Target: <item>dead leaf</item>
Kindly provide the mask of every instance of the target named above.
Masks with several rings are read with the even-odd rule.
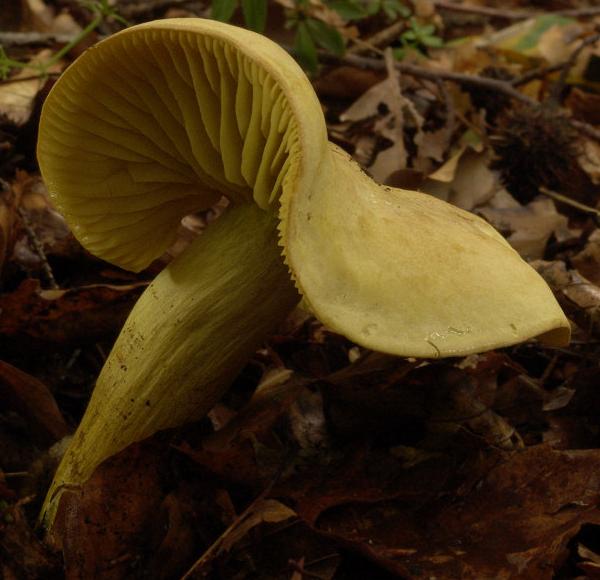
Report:
[[[23,506],[18,503],[7,507],[0,507],[0,555],[0,577],[6,580],[28,578],[61,578],[62,567],[56,556],[37,538],[36,534],[25,517]]]
[[[150,532],[164,493],[160,467],[166,452],[164,444],[152,439],[137,443],[101,464],[89,480],[77,489],[64,490],[53,528],[47,540],[55,547],[62,550],[67,578],[102,578],[106,580],[118,580],[130,577],[137,563],[138,551]]]
[[[40,74],[40,70],[33,65],[45,62],[52,54],[52,50],[45,49],[36,54],[29,62],[31,66],[25,67],[11,77],[11,82],[0,85],[0,114],[20,128],[29,120],[33,111],[36,96],[43,87],[46,81]],[[59,72],[63,66],[55,65],[47,72]]]
[[[461,149],[445,164],[434,173],[430,175],[423,185],[422,190],[461,208],[470,211],[489,201],[502,187],[496,174],[488,168],[491,156],[489,150],[481,153],[466,148]]]
[[[30,279],[24,281],[15,291],[0,296],[0,337],[6,341],[10,340],[16,348],[19,344],[27,346],[47,344],[72,345],[78,346],[114,337],[121,327],[134,304],[148,284],[144,282],[121,286],[97,284],[64,290],[40,290],[39,280]]]
[[[16,221],[16,211],[19,204],[21,193],[19,189],[11,187],[0,180],[0,273],[6,259],[11,253],[14,242],[13,227]]]
[[[558,213],[553,200],[546,198],[539,198],[524,206],[512,209],[496,209],[488,207],[481,208],[477,211],[484,216],[488,221],[506,237],[508,242],[526,259],[542,259],[549,237],[554,234],[560,240],[571,236],[568,230],[568,221],[566,217]]]
[[[595,229],[589,237],[584,249],[571,258],[571,262],[583,276],[595,284],[600,286],[600,229]]]
[[[321,515],[317,525],[328,537],[342,539],[349,545],[379,562],[386,569],[410,578],[437,578],[441,580],[454,580],[458,578],[553,578],[553,563],[560,561],[567,542],[583,524],[600,522],[600,511],[597,507],[600,490],[600,452],[596,450],[562,452],[540,445],[504,456],[498,455],[495,463],[488,463],[482,476],[457,495],[456,483],[438,496],[416,497],[409,501],[390,501],[369,505],[351,504]],[[438,487],[438,482],[422,480],[422,494],[429,493]]]
[[[568,270],[564,262],[558,261],[549,262],[540,260],[530,263],[545,280],[555,293],[561,305],[569,317],[576,321],[584,331],[596,334],[600,334],[600,288],[585,278],[576,270]]]
[[[8,408],[16,411],[28,419],[30,428],[38,435],[43,445],[48,446],[68,434],[70,430],[63,417],[50,390],[41,381],[4,361],[0,361],[0,397]]]

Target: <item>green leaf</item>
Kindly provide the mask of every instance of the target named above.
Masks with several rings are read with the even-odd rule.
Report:
[[[311,18],[306,18],[305,23],[308,31],[313,40],[321,47],[338,56],[344,55],[345,47],[345,43],[343,37],[337,29],[319,20]]]
[[[411,10],[398,0],[382,0],[381,7],[384,12],[389,19],[395,19],[399,17],[407,18],[411,15]]]
[[[263,32],[265,28],[267,16],[267,0],[241,0],[243,14],[247,27],[256,32]]]
[[[425,46],[435,48],[443,46],[444,42],[442,38],[435,36],[430,36],[426,37],[421,40],[422,42]]]
[[[298,23],[294,44],[294,50],[301,65],[306,69],[312,73],[316,73],[318,66],[318,59],[316,46],[305,22],[303,21]]]
[[[515,51],[526,51],[536,47],[539,41],[545,32],[554,26],[562,27],[571,24],[574,20],[560,15],[546,14],[536,18],[532,27],[519,41],[514,48]]]
[[[328,6],[338,14],[342,18],[347,21],[363,19],[368,15],[367,11],[359,4],[355,1],[351,0],[335,0],[328,3]]]
[[[211,15],[213,19],[224,22],[229,22],[238,5],[238,0],[213,0],[211,8]]]

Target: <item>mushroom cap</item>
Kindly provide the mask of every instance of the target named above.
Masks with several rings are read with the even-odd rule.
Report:
[[[493,227],[479,217],[425,194],[379,186],[345,153],[332,144],[327,167],[322,167],[323,179],[316,190],[291,198],[284,235],[287,259],[308,306],[325,325],[358,343],[378,351],[405,356],[425,357],[458,356],[513,344],[535,337],[550,345],[563,345],[569,342],[570,325],[546,283],[517,253]]]
[[[255,203],[266,211],[278,211],[284,258],[299,289],[316,315],[328,326],[369,348],[404,356],[455,356],[512,344],[536,336],[551,344],[564,344],[569,339],[569,324],[548,287],[489,224],[474,216],[424,194],[379,186],[342,152],[328,143],[321,106],[308,79],[292,58],[272,41],[255,33],[218,22],[199,19],[173,19],[152,22],[126,29],[85,52],[59,79],[44,104],[37,155],[47,187],[83,245],[95,255],[127,269],[140,270],[165,251],[173,241],[181,218],[191,211],[209,207],[225,194],[235,203]]]
[[[292,196],[296,190],[309,187],[328,144],[321,106],[304,72],[284,50],[264,36],[230,25],[203,19],[168,19],[138,25],[117,33],[83,53],[61,76],[45,101],[40,122],[38,157],[42,174],[57,207],[63,212],[80,242],[92,253],[123,268],[139,271],[160,255],[173,243],[181,218],[192,211],[210,207],[224,194],[235,203],[254,202],[264,209],[276,208],[284,187]]]

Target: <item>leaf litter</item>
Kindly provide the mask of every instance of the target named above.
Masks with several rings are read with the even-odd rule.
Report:
[[[485,217],[543,275],[574,325],[574,340],[568,348],[546,349],[532,342],[499,351],[442,361],[415,361],[369,352],[332,333],[299,308],[245,367],[230,391],[204,420],[134,445],[104,463],[84,486],[68,491],[51,538],[35,533],[35,518],[66,439],[81,416],[100,367],[129,310],[150,279],[226,208],[222,202],[210,212],[186,217],[172,252],[136,276],[92,258],[80,247],[49,200],[34,164],[34,138],[40,104],[51,80],[20,80],[15,70],[0,90],[0,575],[5,578],[257,578],[272,579],[457,578],[596,578],[600,567],[600,366],[600,249],[597,218],[599,169],[597,66],[600,44],[594,37],[600,17],[563,16],[559,10],[586,8],[583,2],[551,2],[543,15],[533,3],[515,1],[502,6],[494,19],[472,4],[458,3],[463,13],[442,2],[414,2],[410,7],[421,26],[432,25],[445,44],[415,45],[398,64],[389,56],[420,29],[388,21],[382,14],[349,21],[327,3],[314,2],[309,15],[347,35],[350,55],[361,55],[362,69],[349,57],[321,55],[325,64],[314,80],[323,104],[331,136],[381,182],[420,189]],[[22,2],[0,16],[0,30],[20,25],[20,32],[77,34],[86,23],[81,7],[66,1],[63,12],[41,2]],[[140,21],[173,13],[195,15],[193,3],[161,2],[149,8],[132,0],[127,11]],[[40,51],[40,44],[7,47],[9,55],[30,63]],[[562,120],[528,113],[539,104],[560,108]],[[564,172],[551,163],[561,142],[570,147]],[[518,100],[527,101],[517,132],[509,124]],[[524,152],[537,152],[526,160],[527,176],[515,161]],[[55,51],[61,46],[48,36],[41,49]],[[538,13],[511,25],[514,12]],[[15,109],[14,95],[21,82],[26,93]],[[101,34],[117,31],[117,23],[107,20]],[[543,187],[562,195],[551,200]],[[548,144],[535,141],[542,132]]]

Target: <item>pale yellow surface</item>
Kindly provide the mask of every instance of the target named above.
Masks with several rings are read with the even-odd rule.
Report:
[[[512,344],[540,335],[549,344],[565,344],[569,338],[569,324],[545,282],[510,246],[494,228],[478,217],[424,194],[379,186],[339,149],[331,145],[331,154],[322,161],[320,183],[309,194],[296,196],[290,204],[285,238],[286,254],[304,298],[317,317],[332,329],[369,348],[398,355],[421,357],[457,356]]]

